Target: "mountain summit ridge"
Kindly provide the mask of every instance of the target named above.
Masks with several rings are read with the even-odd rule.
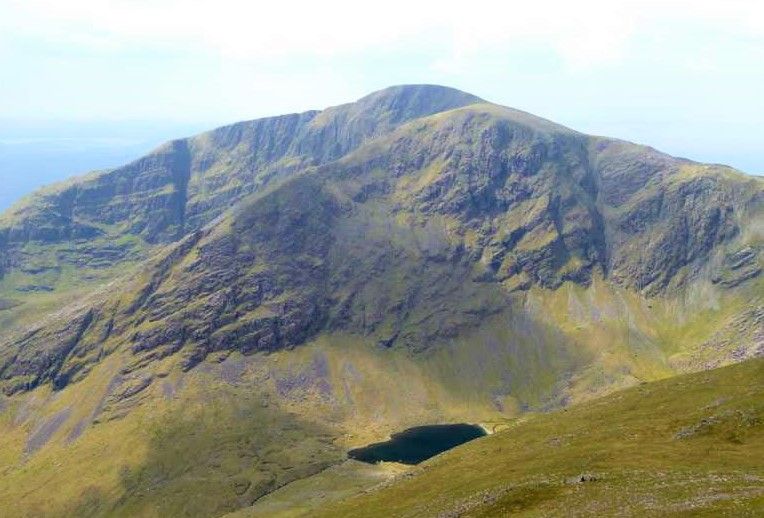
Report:
[[[136,182],[135,193],[129,189],[116,190],[109,194],[115,196],[137,194],[152,188],[170,186],[175,193],[183,190],[183,184],[190,176],[187,153],[195,151],[198,155],[196,166],[202,175],[215,165],[215,153],[232,151],[239,146],[245,147],[237,151],[252,154],[254,159],[238,165],[249,168],[276,162],[289,154],[304,158],[301,166],[312,165],[336,158],[353,148],[366,138],[388,130],[396,124],[415,118],[480,101],[476,97],[452,89],[430,85],[409,85],[389,88],[372,93],[353,103],[295,114],[268,117],[226,125],[193,137],[169,141],[147,155],[124,166],[83,178],[62,182],[33,194],[25,205],[11,207],[3,215],[3,219],[23,226],[23,214],[35,201],[49,202],[56,196],[62,199],[54,208],[57,215],[73,220],[72,210],[65,203],[87,196],[91,185],[97,190],[110,182]],[[179,215],[169,211],[153,211],[152,217],[169,227],[180,224]],[[5,226],[0,231],[0,244],[35,231],[29,228],[21,230]],[[144,222],[145,227],[140,230],[152,241],[166,241],[178,236],[171,232],[166,235]],[[351,127],[349,132],[332,135],[332,149],[321,149],[321,140],[326,134],[337,130],[338,120]],[[75,226],[64,237],[97,232],[94,227],[82,228]],[[45,221],[34,220],[37,227],[45,228]],[[139,205],[132,210],[150,210],[153,208]],[[161,200],[171,205],[175,202],[169,197]],[[140,183],[141,177],[148,176],[146,185]],[[37,237],[44,239],[43,231],[38,230]],[[434,100],[429,97],[435,93],[440,94]],[[256,183],[260,178],[248,178]],[[433,106],[426,104],[429,98]],[[320,124],[316,119],[321,114]]]

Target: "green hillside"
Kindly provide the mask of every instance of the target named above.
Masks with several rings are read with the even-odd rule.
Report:
[[[609,396],[548,414],[527,416],[509,424],[509,428],[440,455],[408,473],[339,504],[311,510],[310,516],[520,516],[760,516],[764,507],[764,359],[756,359],[741,364],[641,385]]]

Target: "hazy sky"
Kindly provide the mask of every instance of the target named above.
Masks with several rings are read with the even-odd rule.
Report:
[[[749,172],[764,173],[764,1],[564,1],[525,0],[518,2],[388,0],[384,2],[189,0],[0,0],[0,120],[5,134],[13,134],[14,127],[52,120],[69,124],[132,120],[211,125],[347,102],[379,88],[400,83],[436,83],[457,87],[495,102],[523,109],[587,132],[625,138],[698,160],[728,163]]]

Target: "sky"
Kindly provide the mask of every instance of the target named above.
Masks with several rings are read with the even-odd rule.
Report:
[[[163,140],[234,121],[319,108],[354,100],[372,91],[401,83],[436,83],[463,89],[487,100],[525,110],[585,132],[623,138],[696,160],[729,164],[749,173],[764,173],[764,3],[759,0],[567,1],[436,1],[389,0],[385,2],[193,0],[0,0],[0,181],[20,172],[2,165],[2,153],[22,140],[102,139],[118,142],[130,139],[136,153]]]

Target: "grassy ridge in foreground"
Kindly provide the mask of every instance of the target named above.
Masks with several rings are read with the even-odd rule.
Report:
[[[744,516],[764,513],[764,359],[755,359],[742,364],[641,385],[564,411],[530,417],[505,432],[477,440],[433,459],[411,474],[376,490],[320,510],[320,516],[502,516],[506,515],[555,516],[618,514],[632,516],[679,514]]]

